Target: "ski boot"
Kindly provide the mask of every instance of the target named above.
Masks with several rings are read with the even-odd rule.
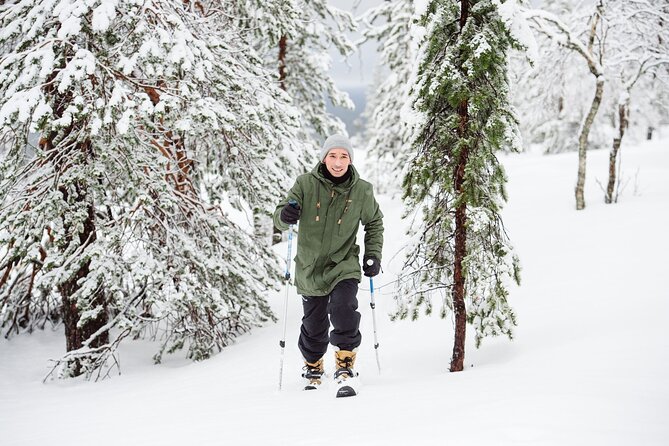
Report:
[[[322,378],[324,373],[323,357],[314,363],[310,363],[305,360],[305,365],[302,369],[306,371],[301,376],[307,380],[304,390],[313,390],[317,389],[321,386],[322,382]]]
[[[335,354],[336,371],[334,375],[334,379],[336,387],[336,397],[346,397],[358,395],[358,381],[357,379],[358,373],[353,370],[356,356],[355,352],[344,350],[337,350]]]

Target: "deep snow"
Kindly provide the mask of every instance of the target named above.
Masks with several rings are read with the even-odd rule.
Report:
[[[150,362],[156,347],[147,342],[129,342],[121,349],[122,375],[95,384],[78,380],[41,382],[48,370],[47,359],[61,355],[65,344],[61,332],[46,332],[0,341],[0,445],[31,445],[349,445],[664,445],[669,444],[669,294],[667,287],[669,240],[669,139],[623,147],[623,175],[631,179],[618,205],[606,205],[596,180],[606,182],[608,151],[593,151],[588,154],[587,209],[575,212],[573,195],[577,166],[576,153],[546,156],[531,153],[503,157],[509,178],[509,199],[503,219],[523,266],[522,286],[512,289],[510,301],[519,318],[514,340],[488,338],[477,351],[469,334],[465,372],[447,373],[453,335],[452,322],[434,317],[392,323],[387,316],[394,307],[391,292],[394,275],[401,266],[402,255],[393,257],[406,239],[399,200],[379,197],[385,216],[384,274],[375,280],[382,375],[378,374],[374,357],[368,282],[362,281],[360,294],[363,341],[357,365],[364,386],[357,398],[335,399],[330,391],[301,392],[301,359],[296,346],[300,315],[300,300],[291,288],[283,391],[278,393],[280,322],[258,329],[208,361],[192,363],[175,354],[156,366]],[[283,291],[270,297],[277,314],[282,314]],[[277,245],[277,254],[285,256],[286,244]]]

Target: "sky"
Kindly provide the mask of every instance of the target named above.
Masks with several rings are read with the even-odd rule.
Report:
[[[361,46],[359,52],[353,55],[346,60],[340,55],[334,51],[331,51],[332,63],[331,73],[336,83],[340,88],[347,89],[366,85],[370,83],[372,79],[372,75],[377,62],[376,43],[367,43]],[[329,4],[340,9],[351,12],[356,18],[369,9],[382,3],[384,0],[330,0]],[[357,32],[349,37],[354,41],[358,40],[360,36]]]

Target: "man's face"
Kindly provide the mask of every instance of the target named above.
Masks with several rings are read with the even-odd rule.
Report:
[[[342,176],[346,173],[351,162],[348,152],[344,149],[340,148],[334,148],[329,151],[324,160],[327,169],[332,176],[337,178]]]

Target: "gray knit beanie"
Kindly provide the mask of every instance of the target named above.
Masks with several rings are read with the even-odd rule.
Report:
[[[345,149],[348,153],[352,164],[354,155],[352,146],[350,140],[345,136],[341,134],[334,134],[326,139],[322,147],[320,154],[320,160],[323,161],[330,150],[336,148]]]

